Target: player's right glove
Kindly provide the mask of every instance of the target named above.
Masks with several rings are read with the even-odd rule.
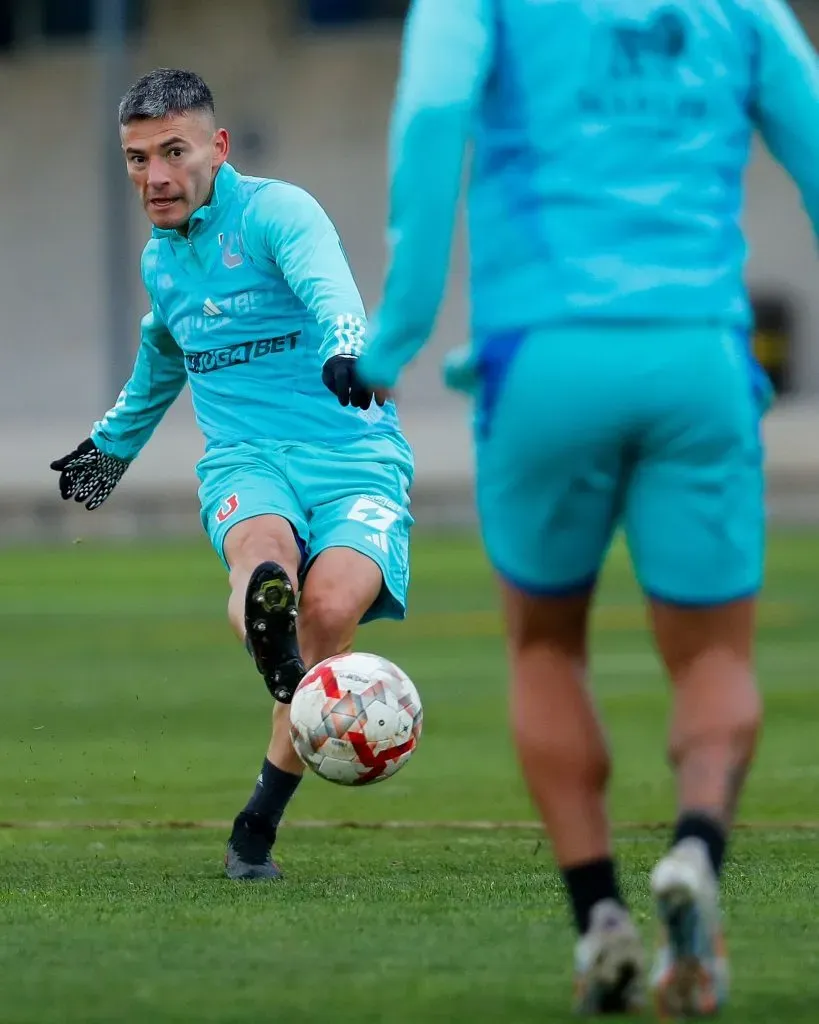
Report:
[[[374,398],[378,406],[383,406],[386,400],[386,395],[380,391],[372,389],[360,381],[356,373],[357,358],[345,355],[336,355],[328,359],[322,369],[322,380],[325,385],[338,399],[341,405],[368,410]]]
[[[78,503],[84,503],[87,510],[93,510],[99,507],[105,502],[121,479],[131,462],[104,453],[95,446],[92,440],[88,437],[75,450],[50,464],[51,469],[60,473],[59,484],[60,493],[63,499],[67,500],[73,497]]]

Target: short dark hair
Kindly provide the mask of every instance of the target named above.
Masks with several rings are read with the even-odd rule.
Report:
[[[169,116],[201,111],[215,112],[214,100],[210,89],[201,77],[193,72],[179,69],[158,68],[143,76],[132,85],[122,99],[119,106],[119,124],[124,126],[135,120],[161,119]]]

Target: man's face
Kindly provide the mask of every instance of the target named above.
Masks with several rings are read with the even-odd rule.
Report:
[[[207,112],[190,112],[165,118],[135,120],[121,127],[121,138],[129,176],[139,194],[148,217],[155,226],[162,229],[177,229],[185,227],[193,212],[209,200],[215,173],[227,158],[229,147],[228,135],[224,129],[216,129],[211,115]]]

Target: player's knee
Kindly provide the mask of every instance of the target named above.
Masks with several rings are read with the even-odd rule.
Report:
[[[706,676],[718,677],[726,672],[736,679],[738,673],[750,676],[753,653],[754,623],[754,600],[742,599],[721,605],[688,608],[657,601],[651,601],[651,612],[656,642],[663,661],[671,677],[677,685]]]
[[[305,662],[314,664],[348,648],[352,641],[359,619],[359,610],[342,588],[321,587],[305,593],[300,606],[300,636],[302,652]]]
[[[742,757],[754,749],[762,728],[763,720],[762,700],[758,690],[750,683],[741,691],[735,691],[732,700],[724,702],[707,714],[695,712],[677,720],[674,724],[669,743],[670,760],[675,763],[686,753],[696,747],[710,747],[727,746],[733,748]]]
[[[563,657],[580,660],[586,657],[587,631],[590,597],[586,594],[566,598],[532,597],[507,586],[505,590],[505,599],[509,640],[514,650],[523,655],[530,651],[548,649],[554,657]]]

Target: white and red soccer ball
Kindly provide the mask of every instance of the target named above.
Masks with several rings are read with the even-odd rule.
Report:
[[[409,759],[415,750],[422,731],[423,711],[418,691],[407,675],[393,663],[377,655],[362,653],[351,653],[332,657],[318,664],[307,673],[297,688],[290,708],[291,722],[290,734],[295,749],[304,764],[328,781],[350,786],[371,784],[385,780],[396,773]]]

